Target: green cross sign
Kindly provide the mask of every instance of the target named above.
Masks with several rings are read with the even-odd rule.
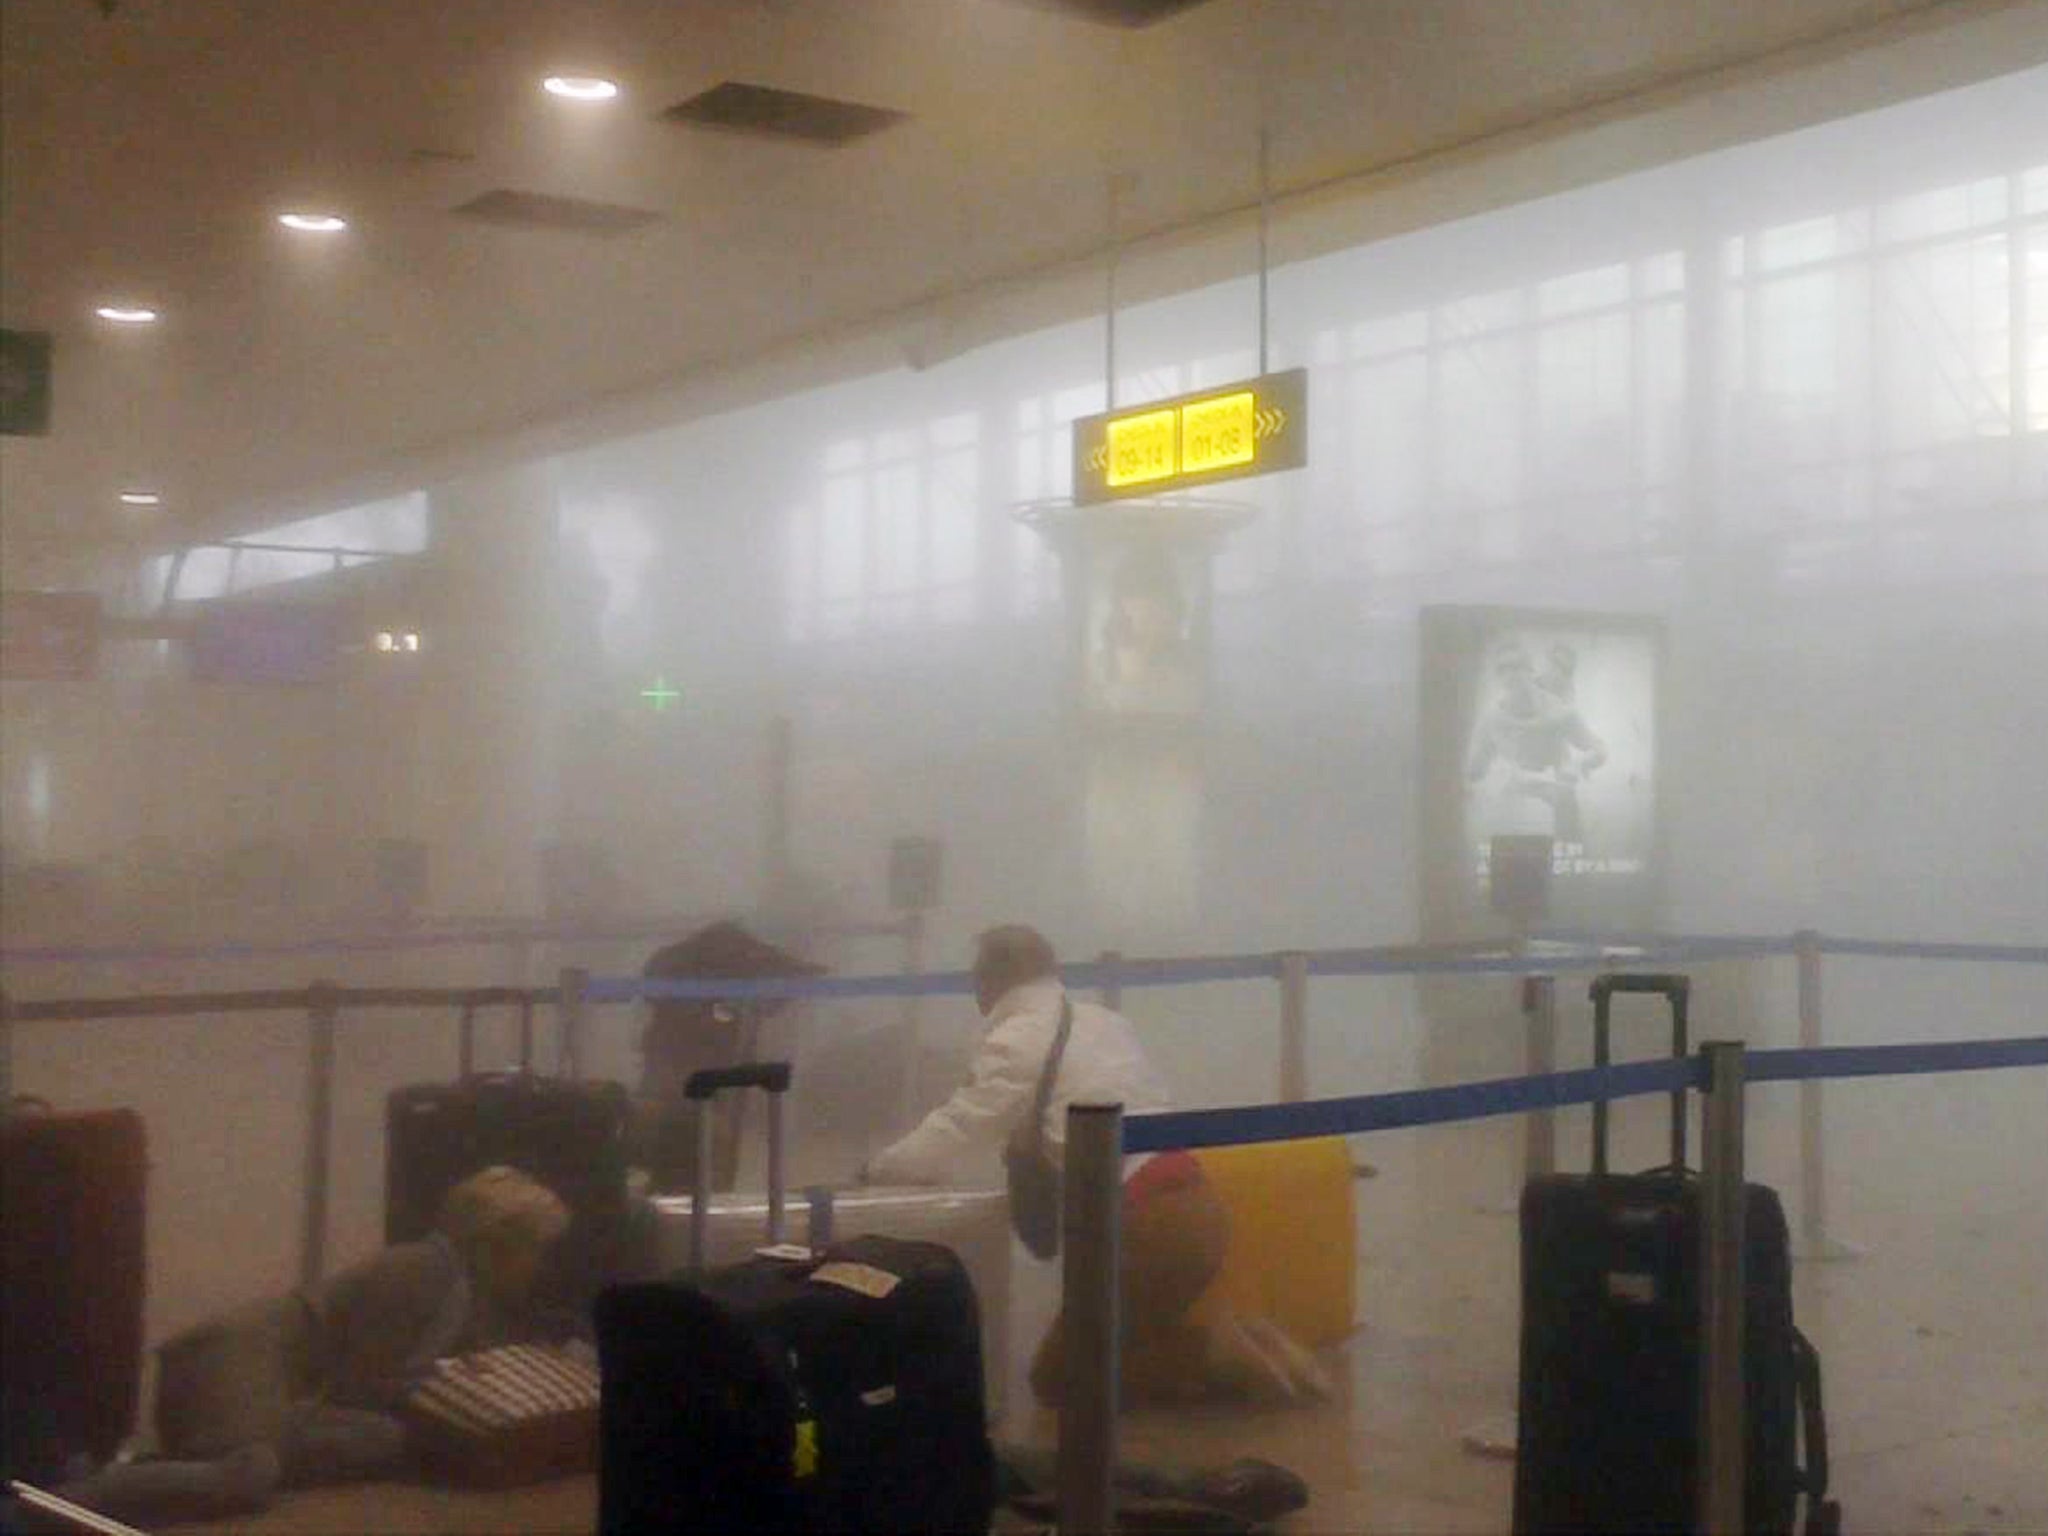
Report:
[[[664,712],[670,703],[679,701],[682,696],[680,692],[667,683],[665,676],[658,676],[652,687],[641,690],[640,696],[647,701],[656,712]]]

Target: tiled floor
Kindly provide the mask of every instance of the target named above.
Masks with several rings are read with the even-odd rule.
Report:
[[[1852,1532],[2048,1533],[2048,1199],[2039,1131],[2048,1121],[2048,1073],[2026,1080],[1929,1090],[1880,1085],[1842,1096],[1830,1118],[1837,1223],[1868,1248],[1855,1262],[1801,1264],[1797,1279],[1800,1322],[1821,1347],[1826,1365],[1836,1488]],[[1121,1428],[1125,1456],[1186,1465],[1257,1454],[1296,1468],[1312,1483],[1316,1501],[1288,1529],[1332,1533],[1500,1532],[1507,1528],[1511,1464],[1468,1452],[1462,1438],[1512,1408],[1516,1314],[1516,1224],[1500,1211],[1515,1186],[1516,1126],[1486,1122],[1376,1139],[1366,1152],[1382,1171],[1360,1188],[1362,1328],[1349,1346],[1346,1400],[1314,1409],[1130,1415]],[[495,1498],[405,1487],[307,1494],[235,1529],[256,1533],[587,1531],[594,1525],[595,1487],[586,1479]],[[1752,1131],[1752,1174],[1791,1192],[1790,1113],[1765,1101]],[[1051,1268],[1023,1268],[1016,1284],[1013,1381],[1053,1302]],[[1004,1436],[1047,1445],[1055,1432],[1050,1415],[1028,1409],[1011,1413]]]

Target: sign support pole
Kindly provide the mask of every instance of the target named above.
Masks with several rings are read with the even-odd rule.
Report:
[[[1116,318],[1119,257],[1120,253],[1118,224],[1119,202],[1117,175],[1113,170],[1108,177],[1107,194],[1107,218],[1109,242],[1107,261],[1105,347],[1105,410],[1115,411],[1117,390],[1116,355]]]
[[[1258,226],[1258,373],[1263,376],[1270,372],[1269,355],[1269,238],[1271,211],[1270,158],[1270,132],[1262,122],[1259,135],[1259,172],[1260,202]]]

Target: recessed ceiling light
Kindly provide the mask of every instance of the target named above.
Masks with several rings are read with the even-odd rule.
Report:
[[[154,323],[160,316],[155,309],[144,306],[125,304],[106,304],[98,307],[95,312],[101,318],[114,323],[132,325]]]
[[[336,215],[325,213],[299,212],[289,212],[279,216],[278,222],[285,227],[299,232],[327,234],[341,232],[348,228],[347,221]]]
[[[555,75],[545,78],[543,88],[550,94],[578,101],[601,101],[613,99],[619,95],[619,87],[613,80],[592,76]]]
[[[122,504],[130,507],[147,508],[161,506],[162,496],[158,492],[143,490],[126,490],[119,493],[119,499]]]

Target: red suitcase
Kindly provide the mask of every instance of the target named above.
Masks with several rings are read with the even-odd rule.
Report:
[[[0,1472],[34,1482],[61,1481],[68,1458],[82,1453],[100,1461],[114,1453],[134,1429],[143,1357],[146,1150],[143,1123],[133,1110],[59,1114],[17,1106],[0,1119],[0,1384]]]

